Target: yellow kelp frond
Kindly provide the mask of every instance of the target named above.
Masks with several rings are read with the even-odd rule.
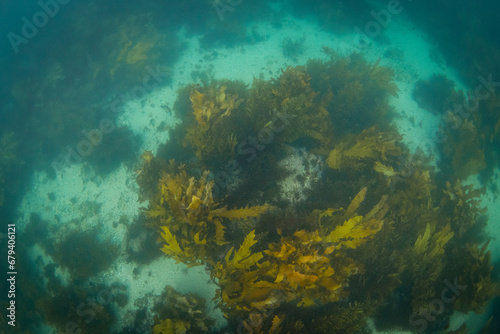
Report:
[[[341,291],[347,278],[358,270],[356,265],[350,258],[342,258],[336,265],[339,270],[332,268],[335,261],[332,247],[326,247],[317,233],[300,230],[290,237],[282,237],[279,243],[269,244],[268,250],[252,254],[250,248],[256,244],[254,231],[248,234],[237,252],[232,248],[225,257],[224,261],[215,264],[214,276],[219,282],[222,297],[226,308],[231,311],[257,309],[265,311],[272,307],[276,307],[285,302],[296,301],[297,305],[305,307],[339,300],[346,294]]]
[[[142,156],[140,162],[140,167],[136,170],[137,176],[136,181],[140,187],[139,202],[143,202],[147,200],[151,202],[156,202],[159,195],[158,189],[159,189],[158,184],[162,174],[175,172],[177,168],[173,160],[168,162],[163,159],[156,157],[154,157],[151,151],[145,151]]]
[[[170,334],[193,333],[206,333],[210,332],[216,322],[208,316],[206,308],[206,300],[193,293],[183,294],[177,292],[172,286],[166,286],[164,291],[159,299],[160,303],[155,308],[160,310],[154,320],[153,334]],[[169,316],[162,320],[157,317]]]
[[[219,260],[221,252],[225,252],[221,247],[228,243],[225,239],[225,230],[232,219],[247,225],[247,221],[258,217],[269,209],[269,205],[239,208],[228,210],[226,206],[222,207],[214,201],[212,194],[213,180],[209,180],[209,171],[203,172],[201,177],[197,178],[188,176],[184,165],[176,166],[172,161],[166,172],[161,173],[157,185],[158,189],[155,195],[149,198],[150,205],[148,210],[144,210],[144,214],[152,225],[161,229],[161,235],[165,242],[162,251],[169,256],[190,266],[208,263],[213,265]],[[249,234],[239,251],[234,253],[233,266],[237,267],[250,265],[248,261],[260,259],[258,254],[243,262],[244,253],[257,241],[253,241],[254,234]],[[153,162],[159,160],[148,155],[145,164],[149,166]]]
[[[166,217],[167,215],[168,214],[166,208],[162,206],[155,203],[151,205],[149,210],[144,211],[145,216],[149,218],[155,218],[162,217]]]
[[[360,205],[364,200],[367,191],[367,187],[362,188],[351,202],[346,211],[342,208],[334,209],[330,208],[323,211],[319,210],[313,211],[313,215],[319,216],[317,217],[319,227],[320,226],[322,234],[326,234],[330,227],[341,223],[353,217],[356,211]],[[327,221],[327,225],[323,224]]]
[[[358,208],[360,204],[364,201],[366,195],[367,189],[367,187],[364,187],[355,197],[351,202],[344,215],[344,220],[347,219],[353,215]]]
[[[430,224],[427,224],[426,229],[423,235],[419,235],[413,247],[413,251],[418,254],[422,254],[423,253],[427,250],[431,233],[431,229]]]
[[[429,304],[428,300],[434,295],[433,287],[437,282],[441,282],[440,277],[447,263],[447,259],[444,255],[444,250],[446,245],[455,234],[451,231],[449,223],[436,233],[436,227],[432,223],[428,223],[424,233],[419,235],[408,255],[412,260],[408,262],[410,272],[413,278],[414,284],[412,288],[412,304],[413,310],[418,312],[426,308]]]
[[[344,222],[344,224],[335,228],[332,232],[323,238],[324,241],[328,243],[338,243],[342,240],[350,239],[352,231],[356,225],[360,223],[363,217],[361,216],[356,216]]]
[[[269,248],[266,252],[266,254],[268,254],[277,258],[283,261],[287,261],[290,255],[295,253],[296,249],[294,246],[286,242],[282,242],[281,248],[276,248],[277,246],[273,244],[269,244]]]
[[[143,161],[146,163],[151,163],[151,162],[154,157],[152,153],[152,151],[145,150],[142,156]]]
[[[163,233],[161,233],[161,235],[165,241],[166,243],[161,250],[166,254],[169,255],[178,261],[182,261],[180,259],[184,257],[184,253],[181,249],[175,237],[173,236],[168,227],[164,226],[162,226]]]
[[[423,255],[423,261],[429,261],[433,258],[444,253],[444,248],[447,243],[454,235],[450,228],[450,224],[447,224],[440,232],[436,233],[431,237],[432,231],[430,224],[427,224],[426,229],[423,235],[419,235],[413,247],[413,251],[417,254]]]
[[[335,149],[330,152],[328,157],[326,161],[329,167],[333,169],[340,169],[342,164],[342,160],[343,152],[347,146],[346,143],[341,143],[337,144]]]
[[[212,215],[218,217],[222,217],[227,218],[231,220],[236,219],[246,219],[252,217],[257,217],[267,211],[271,207],[267,204],[262,206],[247,207],[238,209],[234,209],[228,210],[226,207],[212,211]]]
[[[146,54],[155,46],[156,40],[151,40],[153,41],[143,42],[138,42],[131,48],[126,57],[126,61],[130,64],[134,64],[140,61],[143,61],[148,59],[148,55]]]
[[[450,228],[450,224],[448,223],[441,231],[434,236],[433,241],[434,245],[429,254],[430,257],[434,257],[438,255],[444,254],[444,248],[445,246],[448,242],[454,236],[454,232],[452,232]]]
[[[213,181],[207,181],[209,173],[206,171],[198,181],[193,178],[188,178],[186,171],[182,169],[177,175],[165,174],[160,180],[160,204],[167,203],[170,212],[178,219],[180,219],[189,224],[196,225],[206,218],[211,209],[215,206],[212,196]]]
[[[223,226],[219,219],[214,219],[215,229],[216,229],[215,236],[215,243],[220,246],[221,245],[227,244],[224,237],[225,229],[224,224]]]
[[[396,157],[402,154],[402,149],[395,143],[401,138],[396,132],[382,132],[372,127],[364,130],[361,134],[354,136],[346,136],[345,140],[337,144],[334,150],[331,151],[328,157],[327,162],[330,168],[335,169],[352,168],[357,170],[368,167],[381,169],[381,161],[385,161],[391,157]],[[389,166],[384,166],[387,171]],[[375,162],[379,162],[378,166]]]
[[[167,319],[163,320],[160,320],[160,323],[154,326],[153,329],[153,334],[172,334],[187,333],[187,332],[191,327],[190,323],[186,321],[180,320],[176,320]]]
[[[320,242],[322,239],[319,235],[318,231],[310,232],[308,232],[303,230],[299,230],[294,233],[294,235],[300,243],[306,245],[315,242]]]
[[[190,99],[192,103],[192,107],[194,111],[193,114],[194,114],[197,121],[199,125],[205,125],[207,120],[211,117],[210,111],[208,111],[209,115],[206,115],[207,111],[204,108],[203,102],[204,94],[201,93],[195,90],[194,90],[190,96]]]
[[[368,158],[385,160],[387,159],[386,155],[391,155],[396,156],[401,153],[400,149],[396,145],[396,140],[398,139],[395,134],[379,132],[375,130],[375,126],[365,130],[364,130],[358,138],[354,146],[343,152],[344,157],[351,158]]]
[[[281,331],[281,323],[283,319],[281,318],[277,315],[275,315],[273,319],[271,329],[269,330],[269,334],[279,334]],[[284,319],[284,316],[283,317]]]
[[[167,226],[162,226],[163,233],[161,235],[165,242],[165,243],[161,249],[164,253],[178,262],[183,262],[190,267],[204,264],[206,257],[206,246],[207,242],[206,238],[200,239],[200,234],[196,233],[192,239],[184,239],[175,237]]]
[[[299,271],[295,271],[295,266],[291,265],[284,265],[279,268],[277,277],[274,283],[280,283],[284,280],[286,280],[286,285],[295,290],[299,286],[310,286],[318,280],[318,276],[313,274],[304,274]]]
[[[238,99],[238,95],[229,95],[225,93],[227,86],[221,86],[218,91],[213,91],[209,92],[209,96],[203,94],[196,90],[191,93],[190,98],[192,103],[193,113],[199,125],[204,126],[210,126],[211,121],[213,123],[214,119],[217,118],[229,116],[234,108],[237,108],[242,101]]]
[[[383,221],[375,219],[368,220],[364,220],[362,216],[356,216],[344,222],[344,224],[335,228],[331,233],[323,238],[323,241],[327,243],[334,243],[339,245],[335,248],[345,247],[350,248],[355,248],[369,240],[373,235],[380,231],[383,226]]]
[[[374,166],[374,170],[379,173],[382,174],[387,177],[392,177],[398,175],[398,171],[397,173],[392,167],[384,165],[378,161],[376,161]]]
[[[231,258],[234,248],[233,246],[226,255],[225,260],[229,268],[247,268],[251,266],[256,264],[262,257],[262,253],[251,254],[250,248],[257,242],[255,239],[255,231],[251,231],[246,237],[243,243],[238,250]]]
[[[272,287],[276,289],[284,290],[287,301],[298,300],[298,306],[310,306],[315,304],[335,301],[341,298],[343,284],[350,275],[357,271],[357,267],[349,258],[344,258],[336,263],[335,247],[325,247],[325,241],[319,236],[317,231],[311,232],[301,230],[295,232],[292,237],[282,237],[281,242],[276,244],[270,244],[268,250],[264,251],[266,255],[265,263],[269,263],[270,268],[267,273],[269,280],[274,279],[274,283],[270,284],[259,283],[259,285]]]
[[[382,196],[381,200],[364,216],[355,214],[360,205],[364,200],[367,192],[367,187],[364,187],[353,199],[344,213],[342,209],[328,209],[324,211],[316,211],[312,214],[317,215],[322,239],[324,243],[334,243],[335,249],[339,249],[343,247],[351,248],[355,248],[369,240],[378,232],[383,228],[383,219],[388,210],[387,200],[387,196]]]
[[[196,157],[201,158],[208,156],[223,154],[229,155],[233,154],[237,143],[235,130],[228,130],[231,128],[229,119],[233,111],[239,107],[243,100],[238,98],[238,94],[229,94],[225,91],[229,88],[225,85],[220,86],[212,85],[214,86],[203,89],[203,93],[194,88],[190,95],[190,99],[193,111],[194,121],[190,122],[184,136],[183,145],[188,146],[195,150]]]
[[[215,264],[211,274],[218,282],[224,308],[231,311],[244,310],[249,311],[251,308],[250,303],[268,296],[272,290],[267,287],[257,287],[256,282],[267,269],[267,263],[257,264],[263,257],[262,252],[252,253],[250,249],[257,241],[255,238],[255,231],[251,231],[245,238],[245,239],[236,253],[233,246],[228,252],[222,261]]]
[[[389,207],[387,203],[388,199],[388,195],[383,195],[379,202],[365,215],[364,219],[367,221],[373,219],[380,219],[384,218],[386,214],[389,209]]]

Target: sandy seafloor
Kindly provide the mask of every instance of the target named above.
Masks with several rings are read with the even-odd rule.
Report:
[[[171,85],[157,89],[140,100],[132,100],[125,103],[118,119],[119,125],[124,125],[143,138],[143,145],[137,157],[145,150],[156,152],[158,146],[168,139],[168,129],[157,133],[157,125],[164,122],[172,128],[178,121],[170,111],[176,99],[176,92],[179,87],[192,82],[191,72],[209,70],[213,78],[239,80],[251,84],[254,77],[268,78],[279,76],[280,70],[289,65],[303,65],[311,58],[324,58],[320,47],[328,46],[341,55],[347,55],[355,51],[360,52],[372,63],[381,58],[380,65],[392,67],[395,71],[395,80],[400,90],[398,97],[391,98],[391,104],[401,117],[396,117],[395,121],[406,144],[414,151],[419,147],[435,158],[432,139],[440,118],[419,108],[412,98],[413,86],[417,80],[429,78],[434,73],[443,74],[455,82],[457,89],[463,89],[454,70],[429,58],[429,51],[438,47],[429,43],[424,34],[396,16],[384,30],[390,44],[380,45],[373,41],[368,47],[361,48],[357,46],[355,33],[339,36],[324,31],[312,23],[289,17],[284,19],[281,27],[277,28],[264,24],[252,27],[265,37],[263,41],[236,47],[205,51],[198,46],[199,35],[187,37],[181,32],[181,36],[188,45],[172,71],[173,79]],[[32,178],[32,187],[20,205],[18,229],[22,230],[29,220],[30,214],[35,213],[54,226],[60,234],[76,233],[98,227],[101,239],[110,239],[124,248],[127,227],[122,224],[112,224],[124,216],[130,225],[140,213],[140,207],[147,207],[147,202],[140,204],[137,199],[138,190],[135,171],[122,166],[104,179],[94,174],[86,163],[68,167],[54,180],[50,180],[44,172],[35,172]],[[148,265],[142,267],[139,276],[134,277],[132,272],[137,264],[126,262],[121,255],[106,272],[99,274],[98,281],[104,284],[119,283],[127,287],[129,298],[127,306],[121,309],[117,323],[121,327],[129,326],[127,312],[135,310],[134,301],[146,295],[160,295],[167,284],[172,286],[181,293],[194,292],[205,298],[209,304],[209,314],[217,319],[217,325],[221,326],[226,322],[213,299],[216,287],[203,267],[189,268],[165,257],[160,257]],[[500,236],[500,207],[491,192],[482,196],[482,204],[488,208],[489,221],[487,231],[492,239],[490,246],[493,263],[500,258],[500,246],[496,239]],[[306,36],[303,54],[294,62],[284,57],[280,45],[284,37],[299,39]],[[456,314],[452,318],[450,329],[457,329],[463,321],[468,320],[468,328],[478,328],[473,324],[487,316]],[[88,211],[85,201],[94,201],[102,206],[99,215]],[[41,255],[45,264],[51,263],[52,259],[35,246],[31,251],[33,258]],[[67,280],[69,275],[58,267],[56,274]],[[50,203],[46,196],[53,192],[58,200]],[[389,48],[394,56],[389,59],[383,55]],[[71,224],[72,219],[82,223]],[[495,177],[496,183],[499,179],[497,171]]]

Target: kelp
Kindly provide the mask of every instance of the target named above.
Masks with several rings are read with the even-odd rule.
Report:
[[[351,202],[349,206],[341,216],[340,210],[329,209],[323,212],[316,211],[318,218],[318,223],[324,236],[323,240],[328,243],[335,243],[335,249],[339,249],[343,247],[351,248],[355,248],[366,242],[372,236],[381,230],[383,226],[383,219],[388,209],[386,203],[387,197],[383,196],[379,203],[364,217],[360,215],[354,215],[357,209],[366,196],[367,188],[365,187],[359,192]],[[343,225],[338,225],[339,221],[343,221]]]
[[[234,153],[237,142],[235,133],[228,131],[229,116],[236,111],[243,101],[237,94],[232,94],[226,93],[228,87],[224,85],[213,84],[212,86],[202,89],[203,93],[196,89],[192,91],[189,98],[191,102],[192,112],[194,119],[190,121],[183,142],[184,147],[188,146],[192,148],[199,159],[207,158],[211,156],[224,155],[231,157]]]
[[[450,226],[448,223],[439,233],[432,233],[430,224],[428,224],[425,231],[423,235],[419,235],[413,247],[413,251],[417,256],[421,256],[421,260],[418,265],[426,265],[439,255],[442,255],[444,252],[444,247],[450,239],[454,236],[454,232],[450,231]]]
[[[393,167],[382,165],[383,162],[396,157],[402,154],[402,150],[397,143],[401,138],[396,133],[384,132],[380,132],[374,127],[370,127],[357,136],[349,136],[335,146],[335,149],[330,152],[327,161],[328,166],[333,169],[341,169],[350,168],[360,170],[368,167],[385,174]]]
[[[169,334],[192,333],[207,333],[214,324],[214,320],[207,315],[205,304],[205,300],[192,293],[186,294],[182,294],[178,292],[171,286],[166,286],[161,298],[163,301],[156,306],[154,311],[157,315],[157,319],[155,319],[155,324],[152,329],[152,334]]]
[[[153,334],[172,334],[185,333],[192,328],[189,322],[182,320],[163,319],[165,320],[160,320],[160,322],[153,327]]]
[[[324,248],[320,238],[316,233],[303,231],[298,231],[291,237],[283,237],[280,243],[272,244],[263,252],[251,253],[249,248],[255,244],[255,235],[253,231],[249,234],[238,251],[231,258],[232,252],[228,253],[224,261],[216,264],[213,274],[220,285],[223,307],[229,313],[236,314],[240,311],[250,311],[255,308],[262,312],[279,306],[283,303],[295,301],[297,306],[310,306],[316,303],[324,303],[337,300],[343,296],[341,287],[346,278],[358,270],[354,262],[344,259],[337,264],[338,270],[334,269],[328,255],[332,252],[333,248]]]
[[[364,199],[367,189],[363,188],[346,210],[336,210],[338,217],[331,217],[335,210],[329,209],[326,213],[315,212],[319,220],[327,218],[328,222],[323,223],[324,228],[320,231],[299,230],[288,236],[280,235],[280,242],[270,243],[265,251],[253,253],[250,248],[257,243],[254,230],[249,233],[236,253],[233,248],[228,252],[223,261],[217,263],[212,274],[219,283],[223,303],[221,306],[230,314],[241,314],[241,310],[249,312],[254,309],[265,312],[284,303],[295,302],[298,308],[337,301],[347,296],[345,289],[349,277],[361,270],[354,260],[345,254],[345,249],[354,249],[363,244],[381,230],[387,209],[385,197],[364,217],[354,213]],[[335,227],[327,226],[344,219],[347,219]]]
[[[412,220],[417,220],[423,213],[434,209],[432,201],[432,195],[436,187],[435,183],[429,170],[415,169],[408,174],[410,175],[402,175],[395,180],[394,187],[395,194],[391,198],[391,206],[394,206],[402,217],[407,217]]]
[[[449,118],[458,117],[460,124],[457,130],[450,130],[445,134],[446,138],[443,142],[442,147],[442,151],[446,160],[451,160],[451,171],[453,179],[465,180],[468,176],[476,174],[484,170],[487,166],[484,148],[484,140],[479,132],[478,128],[474,121],[469,119],[463,120],[458,116],[449,111],[445,116]],[[455,124],[455,120],[448,120],[448,123]]]
[[[189,164],[166,163],[148,153],[138,176],[144,197],[151,201],[144,213],[149,223],[159,230],[164,241],[163,250],[168,256],[189,265],[205,264],[218,288],[220,307],[229,319],[241,318],[239,324],[250,332],[259,333],[281,331],[298,332],[323,328],[318,321],[341,321],[339,331],[352,332],[356,327],[347,317],[362,308],[365,316],[376,316],[387,304],[396,309],[422,313],[443,288],[444,280],[456,277],[473,288],[459,308],[477,311],[484,305],[493,289],[489,254],[476,242],[481,212],[478,200],[479,190],[462,186],[458,179],[433,170],[420,154],[410,155],[396,131],[383,122],[389,110],[387,97],[398,93],[391,81],[392,72],[376,64],[369,64],[357,55],[341,58],[330,53],[327,61],[311,61],[304,67],[289,67],[273,80],[255,79],[252,88],[241,87],[238,91],[228,83],[216,82],[202,86],[192,85],[184,91],[185,122],[178,126],[177,138],[193,151],[183,150],[178,160]],[[290,152],[289,145],[320,154],[326,159],[318,187],[298,207],[289,206],[275,185],[280,179],[279,161]],[[237,180],[222,198],[213,195],[214,181],[206,166],[226,167],[226,158],[230,158],[227,165],[238,166]],[[467,268],[456,264],[463,259],[475,272],[466,278]],[[289,312],[304,314],[304,318],[288,316]],[[264,138],[260,133],[273,134]],[[237,103],[241,96],[245,102]]]
[[[329,112],[335,129],[335,135],[355,134],[374,125],[383,126],[386,122],[385,118],[390,109],[387,98],[391,95],[397,95],[398,87],[392,82],[393,72],[390,68],[379,66],[379,60],[372,64],[363,59],[361,55],[354,53],[347,57],[340,57],[331,49],[324,47],[323,50],[327,59],[326,61],[315,59],[308,61],[306,68],[311,77],[311,86],[315,91],[320,92],[319,99],[325,99],[329,102],[326,108]]]
[[[446,188],[442,189],[443,195],[440,201],[440,207],[451,217],[451,223],[453,227],[457,232],[460,237],[464,236],[478,221],[486,212],[486,208],[480,208],[479,196],[484,193],[485,189],[475,189],[472,184],[464,186],[457,180],[452,184],[449,180],[445,184]]]
[[[266,204],[266,205],[250,207],[250,209],[248,206],[244,208],[234,209],[228,210],[226,206],[222,208],[218,209],[212,211],[212,216],[217,217],[222,217],[227,218],[232,220],[237,219],[245,219],[257,216],[267,211],[270,206]]]
[[[208,170],[197,180],[193,177],[188,177],[185,166],[177,166],[171,161],[171,173],[162,173],[158,183],[156,194],[151,198],[148,210],[144,210],[144,215],[151,220],[162,230],[161,235],[165,243],[162,248],[163,252],[178,261],[191,266],[207,263],[213,263],[218,247],[225,244],[224,231],[228,223],[232,220],[244,221],[259,216],[269,209],[269,205],[242,208],[238,209],[228,209],[215,202],[212,196],[212,189],[214,181],[208,179],[209,175]],[[147,153],[144,158],[147,165],[153,158]]]
[[[494,169],[500,165],[499,152],[500,137],[499,133],[500,125],[499,111],[500,107],[500,100],[493,91],[488,92],[486,87],[476,86],[476,93],[479,88],[486,90],[486,95],[479,98],[472,94],[462,103],[455,103],[452,109],[446,111],[442,118],[442,127],[440,135],[441,140],[438,146],[443,157],[439,162],[440,168],[447,173],[453,175],[450,181],[465,180],[471,175],[480,174],[482,182],[491,180]],[[481,77],[481,83],[486,79]]]
[[[158,195],[158,183],[162,174],[167,173],[174,173],[176,169],[174,160],[166,161],[153,155],[151,151],[146,150],[141,157],[139,169],[135,170],[137,175],[136,180],[140,188],[139,197],[139,202],[143,202],[149,199],[151,199]]]
[[[156,67],[160,58],[165,60],[164,65],[171,66],[178,57],[183,46],[174,32],[162,32],[159,28],[158,24],[153,24],[150,15],[145,13],[137,13],[137,15],[128,17],[124,20],[118,18],[114,24],[115,28],[105,34],[101,43],[105,44],[108,51],[103,56],[106,60],[109,66],[98,66],[94,64],[95,68],[89,71],[93,79],[101,79],[109,77],[116,84],[130,86],[134,82],[133,78],[146,68],[150,66],[154,68]],[[91,37],[95,42],[95,34],[99,31],[105,31],[110,28],[101,25],[101,21],[93,25],[95,31],[87,36],[90,42]],[[168,67],[161,66],[156,68],[161,69],[161,73],[167,73]],[[149,21],[149,25],[145,24]]]
[[[221,297],[225,307],[234,308],[238,310],[243,309],[249,311],[248,306],[240,305],[247,297],[245,294],[255,293],[256,288],[253,286],[258,278],[260,271],[256,263],[264,256],[261,252],[252,254],[250,248],[257,242],[255,239],[255,232],[251,231],[246,237],[239,249],[233,255],[234,247],[226,254],[223,262],[218,262],[215,266],[212,274],[218,281],[221,288]]]
[[[255,311],[250,313],[248,319],[242,321],[243,328],[249,333],[262,334],[266,333],[269,334],[277,334],[282,333],[282,323],[286,315],[275,315],[271,320],[271,317],[265,317],[259,312]]]
[[[319,317],[314,321],[314,325],[310,324],[309,326],[314,327],[318,333],[333,333],[354,334],[361,333],[367,324],[366,322],[368,311],[365,305],[355,302],[348,305],[338,304],[331,304],[326,313]],[[296,331],[290,331],[287,333],[296,333]]]
[[[330,100],[316,98],[318,93],[313,90],[310,84],[311,79],[305,68],[301,66],[296,67],[289,67],[282,71],[279,77],[266,82],[255,78],[247,107],[247,114],[253,118],[256,126],[255,131],[259,131],[268,126],[271,121],[276,120],[276,114],[280,115],[279,126],[273,129],[280,128],[277,140],[280,143],[292,143],[300,139],[310,139],[318,150],[322,150],[330,146],[333,136],[333,128],[328,111],[326,107]]]
[[[500,295],[500,286],[498,282],[494,282],[492,278],[491,252],[487,250],[489,241],[481,245],[468,243],[457,253],[463,260],[457,265],[460,267],[453,270],[457,273],[456,280],[460,285],[464,287],[460,292],[454,307],[461,312],[468,312],[473,311],[477,313],[483,313],[487,310],[488,303],[491,297]]]

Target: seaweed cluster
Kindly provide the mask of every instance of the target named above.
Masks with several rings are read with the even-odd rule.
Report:
[[[157,322],[153,327],[152,334],[170,334],[193,333],[207,333],[214,323],[214,320],[206,316],[205,305],[205,300],[192,294],[183,295],[177,292],[174,288],[167,286],[161,297],[167,303],[160,303],[155,306],[155,312],[162,319],[155,322]]]
[[[441,127],[436,137],[441,155],[439,166],[443,174],[448,174],[452,176],[452,180],[466,180],[470,175],[480,174],[481,180],[484,184],[492,178],[494,169],[500,165],[500,119],[499,115],[500,103],[496,96],[494,86],[498,84],[493,81],[491,74],[487,79],[480,75],[475,90],[468,92],[466,96],[462,91],[455,90],[452,82],[443,75],[433,75],[429,80],[417,82],[414,92],[414,97],[421,107],[435,114],[441,115]]]
[[[131,99],[139,99],[154,88],[169,83],[169,68],[178,58],[182,46],[173,30],[165,29],[162,18],[153,17],[151,10],[159,6],[151,3],[145,5],[125,4],[119,8],[94,0],[68,7],[65,20],[54,20],[53,24],[44,29],[43,38],[32,39],[29,45],[21,45],[19,54],[6,64],[5,74],[2,78],[2,109],[9,110],[5,113],[1,131],[7,133],[11,129],[16,129],[15,138],[24,138],[16,150],[17,161],[10,157],[8,162],[16,165],[15,170],[2,166],[0,173],[0,183],[6,178],[7,197],[12,196],[9,206],[15,207],[19,194],[18,184],[27,184],[32,170],[47,170],[52,177],[56,175],[50,164],[67,156],[69,147],[76,152],[79,141],[90,139],[91,145],[85,149],[93,153],[80,155],[88,158],[99,174],[106,174],[122,162],[135,160],[136,139],[128,130],[119,129],[99,140],[91,137],[92,130],[97,128],[103,119],[114,122],[123,103]],[[82,161],[74,158],[69,163],[77,163]],[[161,58],[162,66],[156,66]]]
[[[326,60],[310,60],[307,65],[287,68],[276,78],[267,81],[256,79],[251,87],[230,81],[215,81],[202,85],[190,85],[181,90],[174,108],[183,120],[174,132],[170,141],[154,157],[149,151],[144,154],[137,181],[141,189],[140,200],[149,200],[149,207],[143,212],[149,224],[162,237],[164,254],[190,266],[204,264],[218,286],[218,299],[232,329],[242,325],[250,333],[308,333],[323,332],[327,323],[339,333],[355,333],[364,328],[367,317],[377,317],[388,304],[406,312],[392,318],[387,326],[400,326],[412,329],[411,317],[423,316],[429,309],[429,303],[440,295],[444,282],[455,281],[467,288],[441,317],[446,320],[452,310],[481,312],[495,291],[496,285],[491,276],[492,269],[486,243],[480,238],[482,210],[477,199],[479,191],[463,185],[453,177],[443,180],[419,154],[411,155],[401,141],[401,137],[388,121],[391,114],[388,97],[397,93],[397,87],[391,82],[392,70],[365,61],[359,54],[341,58],[325,48]],[[313,154],[326,162],[315,165],[319,181],[297,202],[286,200],[280,186],[289,175],[281,162],[298,151]],[[428,324],[429,328],[440,330],[444,320]]]
[[[306,39],[307,38],[303,37],[298,39],[293,39],[290,37],[286,37],[281,41],[280,46],[284,57],[288,59],[296,62],[297,61],[299,56],[301,56],[304,52],[304,43]]]
[[[448,110],[444,116],[444,124],[442,132],[445,138],[440,146],[444,156],[441,164],[444,171],[451,171],[455,179],[464,180],[469,176],[480,173],[483,182],[490,180],[496,167],[500,166],[500,119],[499,115],[500,105],[499,101],[494,94],[488,94],[488,99],[480,100],[474,96],[468,98],[470,100],[461,105],[455,105],[454,110]]]
[[[425,0],[415,6],[412,2],[405,6],[409,15],[425,29],[431,32],[432,39],[442,53],[446,62],[452,65],[470,90],[466,92],[457,92],[445,77],[437,75],[417,85],[415,93],[421,105],[431,112],[442,114],[442,128],[437,138],[442,159],[439,166],[444,174],[452,174],[455,180],[464,180],[471,176],[480,173],[480,180],[485,184],[491,180],[495,168],[500,167],[500,133],[499,103],[496,91],[500,74],[499,48],[496,30],[491,28],[498,21],[493,14],[499,5],[490,0],[488,4],[494,11],[484,11],[483,7],[475,3],[466,2],[458,4]],[[432,13],[447,13],[446,17],[438,20]],[[461,29],[449,29],[457,26]]]

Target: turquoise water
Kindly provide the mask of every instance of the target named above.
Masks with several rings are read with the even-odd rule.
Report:
[[[42,0],[35,3],[1,3],[0,168],[0,242],[4,256],[0,327],[4,333],[499,333],[499,194],[500,103],[496,96],[500,81],[498,5],[492,1],[479,3],[439,1],[276,1],[212,0],[121,2],[108,1]]]

